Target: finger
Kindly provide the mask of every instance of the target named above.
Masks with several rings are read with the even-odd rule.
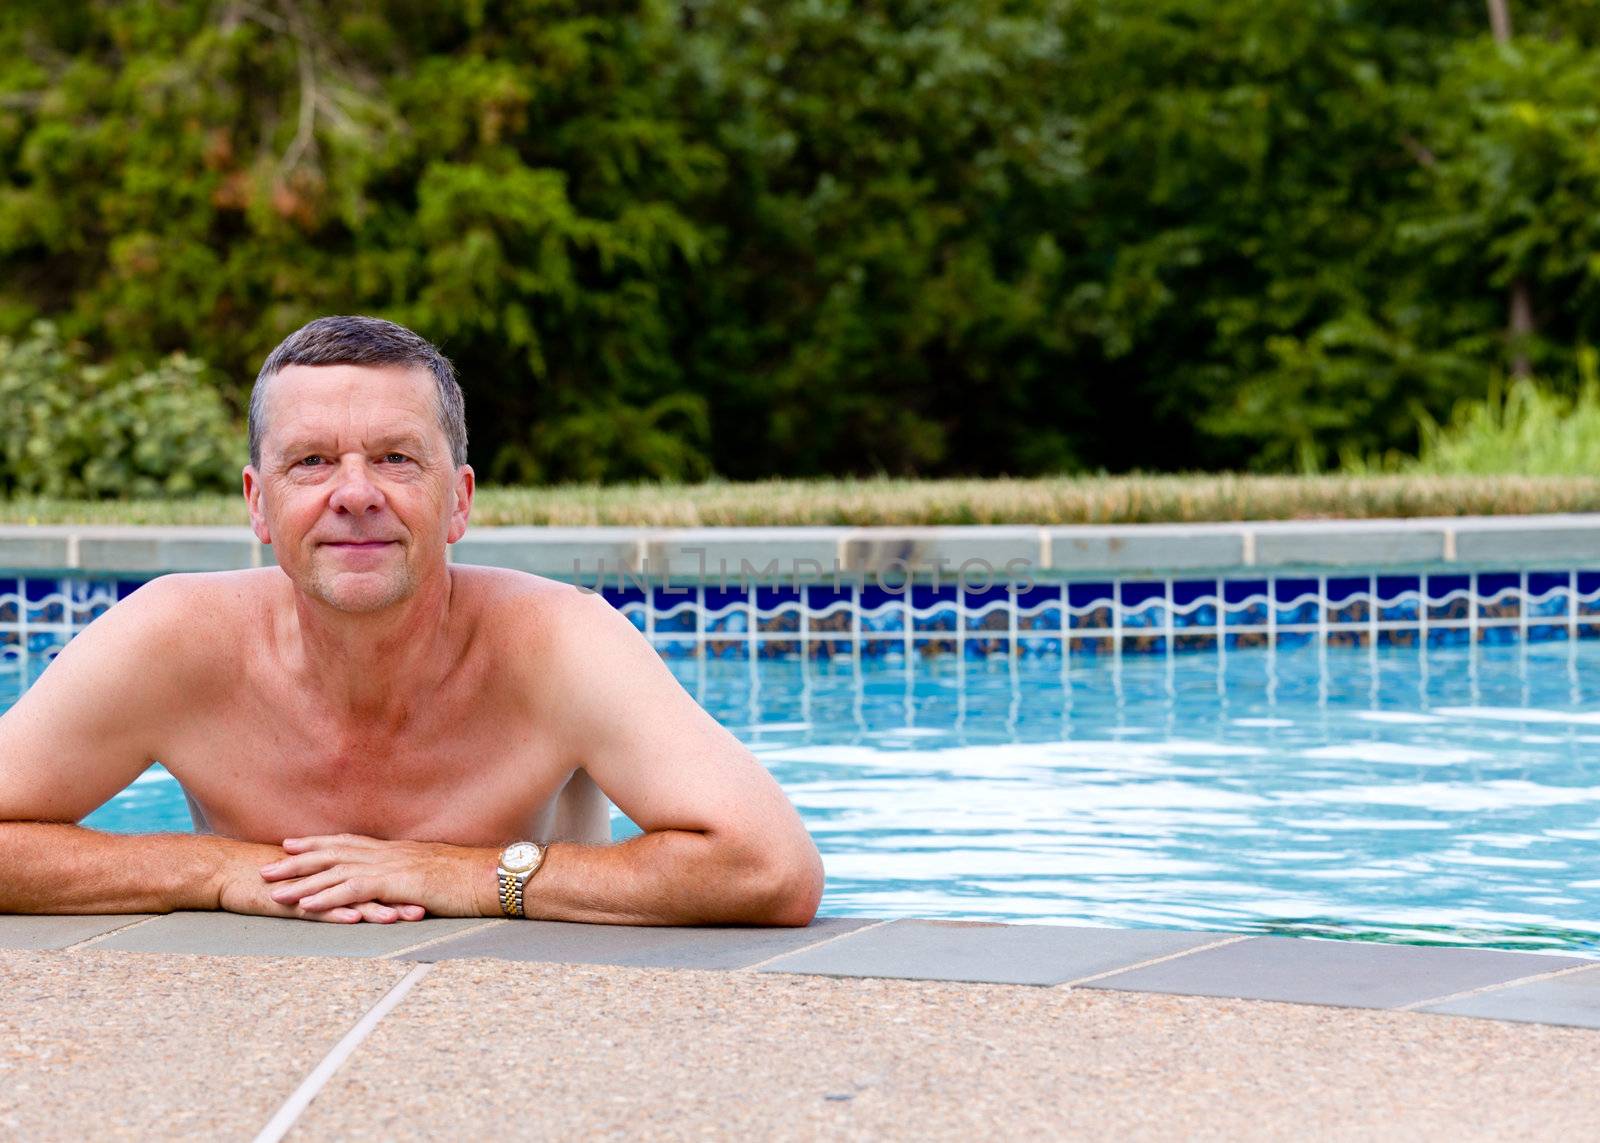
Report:
[[[304,876],[324,870],[348,860],[354,855],[344,849],[325,849],[282,858],[260,868],[261,877],[269,882]]]
[[[299,879],[285,882],[274,886],[269,892],[272,899],[278,903],[287,905],[302,901],[308,896],[348,880],[353,873],[349,867],[340,865]]]
[[[373,923],[385,924],[396,923],[402,918],[398,910],[380,902],[369,901],[356,904],[352,907],[360,913],[362,920]]]
[[[300,899],[299,907],[314,910],[329,910],[343,906],[355,905],[363,901],[381,900],[386,894],[383,879],[372,877],[354,877]]]
[[[335,846],[349,846],[362,847],[378,844],[378,840],[364,835],[352,834],[338,834],[285,838],[281,846],[289,853],[302,853],[312,850],[325,849]]]
[[[400,903],[384,900],[375,903],[380,906],[392,910],[396,915],[398,921],[403,922],[421,920],[426,916],[426,911],[423,906],[407,903]]]
[[[359,923],[363,918],[358,909],[351,907],[341,907],[323,911],[297,910],[296,914],[302,919],[346,924]]]

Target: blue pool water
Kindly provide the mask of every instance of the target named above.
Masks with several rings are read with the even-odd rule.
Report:
[[[1600,642],[1516,646],[1251,649],[1217,654],[1008,662],[931,659],[905,667],[881,662],[674,662],[683,684],[769,767],[801,811],[823,853],[829,877],[822,912],[840,915],[917,916],[1286,933],[1528,949],[1600,951]],[[85,823],[110,830],[187,829],[188,816],[177,783],[156,767]]]

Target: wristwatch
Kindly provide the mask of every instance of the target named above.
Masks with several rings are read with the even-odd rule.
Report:
[[[497,873],[500,904],[504,915],[510,917],[525,917],[524,904],[524,886],[543,864],[547,846],[529,841],[520,841],[511,844],[502,850],[499,856]]]

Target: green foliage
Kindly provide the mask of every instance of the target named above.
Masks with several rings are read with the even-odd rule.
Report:
[[[1582,380],[1575,394],[1567,394],[1528,378],[1503,387],[1496,384],[1485,398],[1461,401],[1444,424],[1423,413],[1419,422],[1420,450],[1416,458],[1394,453],[1375,458],[1347,457],[1342,467],[1350,475],[1370,475],[1380,473],[1489,476],[1511,474],[1538,476],[1591,477],[1600,469],[1600,355],[1586,346],[1577,355]]]
[[[1083,172],[1075,123],[1061,96],[1071,56],[1062,31],[1065,2],[857,3],[842,0],[757,6],[714,0],[694,10],[721,50],[700,77],[719,112],[712,130],[731,167],[717,212],[727,231],[725,260],[707,286],[721,320],[695,348],[698,369],[713,387],[719,470],[738,475],[872,471],[906,473],[962,467],[1009,470],[1070,467],[1078,460],[1068,425],[1083,395],[1055,384],[1072,345],[1071,287],[1057,236],[1078,224],[1075,201]]]
[[[566,473],[571,480],[598,484],[606,481],[647,480],[669,483],[684,483],[707,479],[712,473],[704,451],[709,435],[709,418],[703,399],[686,393],[662,397],[642,408],[614,401],[560,417],[540,420],[528,442],[511,442],[502,447],[489,474],[496,480],[521,485],[551,484],[551,473]]]
[[[83,346],[64,343],[54,325],[40,321],[22,341],[0,338],[0,490],[7,494],[82,498],[184,495],[236,486],[245,439],[196,361],[176,353],[152,369],[126,373],[86,363]]]
[[[1246,466],[1276,471],[1418,446],[1418,408],[1438,419],[1523,355],[1546,377],[1571,375],[1578,346],[1600,340],[1600,117],[1591,95],[1600,64],[1600,15],[1591,0],[1512,1],[1516,40],[1495,45],[1479,0],[621,0],[14,0],[0,8],[0,334],[17,337],[43,317],[120,370],[180,350],[215,367],[206,377],[235,409],[265,352],[310,316],[361,311],[400,319],[444,345],[465,377],[476,461],[487,472],[547,481],[876,472],[923,475]],[[1513,282],[1531,298],[1535,333],[1513,346],[1504,333]]]

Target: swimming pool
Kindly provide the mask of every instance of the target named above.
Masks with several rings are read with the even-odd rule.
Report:
[[[837,915],[914,916],[1309,934],[1357,939],[1575,951],[1600,950],[1600,703],[1600,641],[1507,644],[1256,647],[1201,654],[981,660],[952,656],[915,660],[677,660],[670,664],[686,687],[767,764],[797,805],[823,852],[829,880],[821,911]],[[87,825],[126,831],[189,828],[182,792],[158,767],[89,818]]]

